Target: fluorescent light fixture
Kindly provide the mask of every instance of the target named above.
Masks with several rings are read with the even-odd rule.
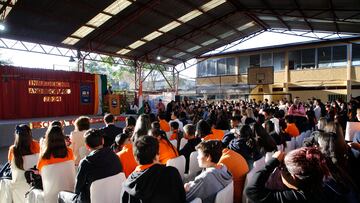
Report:
[[[103,13],[101,13],[97,14],[97,15],[85,24],[90,25],[95,27],[99,27],[100,26],[111,18],[111,16]]]
[[[135,42],[128,46],[130,47],[128,48],[135,49],[141,46],[147,42],[141,41],[143,40],[139,40]]]
[[[207,41],[202,43],[201,45],[204,46],[206,46],[215,42],[219,40],[217,39],[213,38],[215,39],[211,39]]]
[[[167,32],[181,25],[180,23],[176,21],[173,21],[164,26],[159,29],[159,31],[166,33]]]
[[[226,2],[226,0],[213,0],[207,3],[202,6],[201,5],[201,9],[205,12],[206,12]]]
[[[77,37],[82,38],[89,34],[90,33],[95,29],[87,26],[83,26],[81,27],[76,31],[72,34],[72,36],[76,36]]]
[[[170,59],[166,59],[161,61],[164,63],[166,63],[172,60]]]
[[[163,33],[156,31],[153,32],[144,37],[143,39],[147,41],[150,41],[162,35]]]
[[[67,37],[64,41],[61,42],[64,44],[73,45],[77,43],[80,39],[71,37]]]
[[[236,33],[234,32],[236,31],[228,31],[228,32],[221,34],[219,37],[223,39],[228,37]]]
[[[252,21],[248,23],[241,26],[237,28],[238,31],[242,31],[247,29],[255,25],[254,21]]]
[[[127,0],[116,0],[115,2],[110,5],[105,9],[104,8],[104,12],[112,14],[112,15],[116,15],[123,10],[128,7],[128,6],[132,4],[133,3]]]
[[[116,53],[122,55],[126,54],[132,50],[128,49],[124,49],[126,48],[122,49],[121,50]]]
[[[194,10],[184,15],[177,19],[180,21],[184,23],[185,23],[201,15],[202,13],[202,12],[196,9],[197,10]]]
[[[156,59],[158,60],[161,60],[161,57],[159,56],[158,55]]]
[[[186,53],[182,52],[179,53],[173,56],[174,57],[176,58],[186,55]]]
[[[202,47],[197,45],[187,50],[189,52],[191,52],[201,48]]]

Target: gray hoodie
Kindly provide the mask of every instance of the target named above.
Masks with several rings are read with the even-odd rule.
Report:
[[[227,169],[225,165],[221,165],[221,167],[219,168],[211,167],[206,169],[202,171],[202,173],[197,176],[194,181],[190,181],[190,188],[186,195],[186,199],[188,203],[189,202],[198,197],[202,199],[202,202],[207,203],[213,203],[215,199],[217,192],[218,192],[224,188],[229,184],[230,184],[232,180],[232,176],[231,174]]]

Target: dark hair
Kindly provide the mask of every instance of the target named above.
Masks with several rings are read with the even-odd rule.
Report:
[[[150,113],[149,115],[149,119],[151,123],[157,121],[158,121],[158,120],[154,113]]]
[[[158,115],[159,119],[163,120],[166,119],[166,114],[164,112],[160,112]]]
[[[145,135],[135,140],[134,144],[134,148],[133,152],[135,157],[139,164],[144,165],[153,163],[155,158],[158,153],[159,155],[159,144],[157,139],[151,136]]]
[[[317,149],[313,147],[303,147],[289,152],[285,157],[284,161],[287,171],[292,175],[296,177],[297,185],[300,189],[310,191],[319,190],[322,185],[324,176],[329,175],[329,171],[326,162],[325,158],[321,152]]]
[[[175,154],[177,154],[177,151],[173,145],[169,140],[165,132],[161,130],[156,128],[152,128],[151,131],[151,135],[157,138],[159,137],[167,142],[167,144],[171,147]]]
[[[126,126],[135,126],[136,122],[136,119],[132,116],[128,116],[130,117],[126,117]]]
[[[13,152],[15,164],[19,169],[24,169],[23,166],[23,156],[32,154],[31,149],[32,135],[31,130],[28,125],[22,124],[21,125],[17,125],[15,128],[15,139],[14,143]]]
[[[287,123],[294,123],[295,121],[295,120],[294,116],[290,115],[286,115],[288,116],[285,116],[285,119]]]
[[[197,123],[196,128],[196,136],[200,138],[202,138],[212,133],[210,125],[204,120],[202,119]]]
[[[247,146],[252,149],[256,148],[257,145],[256,144],[255,136],[252,130],[249,125],[243,125],[243,126],[240,130],[240,137],[246,140],[246,146]]]
[[[171,122],[170,124],[171,128],[175,129],[175,130],[179,129],[179,123],[175,121],[176,122]]]
[[[179,116],[179,112],[177,111],[173,111],[172,114],[173,115],[178,118]]]
[[[133,141],[138,138],[142,136],[147,135],[149,130],[151,129],[151,123],[149,119],[149,116],[145,114],[143,114],[139,116],[136,122],[136,124],[134,128],[134,132],[133,134],[132,141]]]
[[[195,134],[195,130],[196,132],[195,126],[191,124],[188,124],[183,127],[185,133],[191,136],[194,136]]]
[[[79,131],[88,130],[90,127],[90,118],[85,116],[81,116],[75,120],[75,128]]]
[[[68,155],[68,151],[66,146],[65,139],[62,128],[59,126],[50,126],[47,130],[45,136],[45,148],[41,156],[41,159],[50,159],[51,155],[55,158],[64,158]]]
[[[206,140],[208,141],[203,141],[199,143],[196,147],[196,150],[199,150],[203,152],[205,156],[210,156],[211,158],[211,162],[216,163],[219,161],[222,155],[223,146],[222,148],[222,142],[218,140]]]
[[[124,133],[120,133],[122,134],[118,134],[115,138],[115,142],[114,145],[115,143],[115,148],[118,148],[123,145],[128,138],[129,138],[128,134]]]
[[[108,113],[109,114],[105,114],[104,119],[104,120],[106,124],[114,122],[115,119],[113,115]]]
[[[57,120],[55,120],[51,122],[50,125],[51,126],[57,126],[55,125],[62,127],[62,125],[61,121]]]
[[[84,136],[85,138],[85,142],[89,147],[93,149],[98,147],[99,146],[103,144],[103,134],[101,130],[95,129],[89,129],[89,130],[85,132]]]
[[[155,121],[151,123],[151,128],[161,129],[160,128],[160,123],[157,121]]]

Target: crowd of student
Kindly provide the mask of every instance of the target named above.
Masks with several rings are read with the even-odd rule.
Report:
[[[74,167],[78,167],[74,192],[63,191],[58,194],[58,202],[90,202],[90,187],[93,182],[123,172],[127,178],[123,185],[122,202],[189,202],[197,198],[207,203],[214,202],[216,194],[233,181],[234,187],[234,202],[241,202],[244,194],[253,202],[360,202],[360,176],[358,172],[360,168],[360,132],[356,133],[352,142],[346,143],[344,136],[344,131],[347,121],[360,121],[360,111],[355,100],[347,104],[339,100],[324,104],[318,99],[311,99],[303,103],[297,97],[294,102],[283,100],[276,103],[270,103],[266,100],[258,102],[254,100],[234,102],[220,101],[211,103],[203,100],[195,101],[171,102],[165,106],[161,101],[157,108],[157,115],[151,113],[151,109],[137,118],[130,116],[126,118],[126,125],[124,129],[114,126],[114,115],[108,114],[103,117],[107,127],[99,129],[90,129],[89,117],[80,116],[75,123],[75,129],[68,138],[64,134],[60,122],[53,122],[42,139],[38,142],[32,139],[30,128],[26,125],[16,126],[14,145],[10,147],[8,159],[19,169],[23,169],[23,156],[40,153],[37,167],[40,173],[48,165],[74,160]],[[198,164],[203,170],[196,174],[183,179],[176,168],[165,165],[168,161],[182,155],[186,160],[185,172],[188,172],[191,152],[198,152],[197,158]],[[265,157],[270,152],[273,156],[260,168],[254,167],[255,163]],[[296,142],[296,149],[285,154],[284,150],[292,140]],[[255,172],[245,185],[245,179],[250,170]],[[181,145],[182,140],[187,140],[186,145]]]

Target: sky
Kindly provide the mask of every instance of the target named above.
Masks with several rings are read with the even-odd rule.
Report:
[[[74,62],[69,62],[69,57],[64,57],[41,54],[33,53],[22,51],[17,51],[1,48],[0,49],[0,57],[3,59],[8,59],[12,61],[14,66],[28,67],[33,68],[43,68],[59,70],[70,70],[70,67],[76,67],[78,63]],[[231,51],[240,50],[258,47],[262,47],[283,44],[308,41],[315,40],[312,38],[295,36],[276,33],[269,32],[265,32],[257,36],[227,50],[225,51]],[[180,72],[180,77],[188,79],[195,79],[196,75],[196,65],[192,66],[192,67]],[[194,60],[190,60],[186,63],[188,68],[192,64],[196,63],[196,60],[192,59]],[[183,64],[176,66],[177,70],[183,70]],[[212,54],[223,50],[223,47],[213,51]],[[316,35],[321,36],[326,34],[318,34]],[[232,43],[236,45],[236,42]]]

